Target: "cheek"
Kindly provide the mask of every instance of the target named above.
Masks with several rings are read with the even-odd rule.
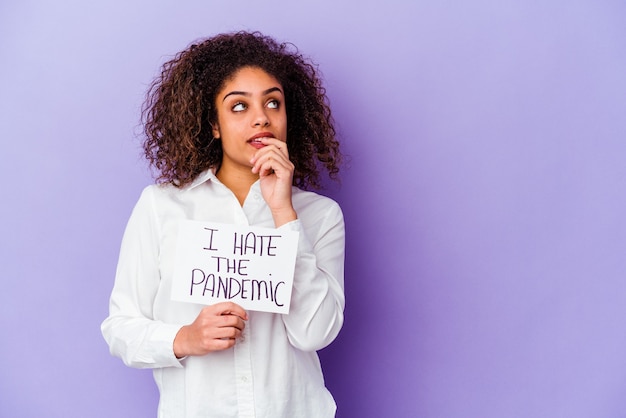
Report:
[[[227,116],[223,116],[218,118],[218,130],[222,137],[229,137],[234,135],[232,134],[236,134],[239,129],[239,125],[232,120],[232,119]]]
[[[286,115],[282,115],[281,121],[282,129],[282,138],[284,142],[287,142],[287,138],[288,126],[287,119]]]

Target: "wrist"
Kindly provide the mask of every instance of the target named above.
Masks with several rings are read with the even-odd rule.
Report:
[[[298,219],[297,214],[293,207],[289,207],[289,208],[274,210],[271,211],[275,226],[277,228],[285,224],[293,221]]]
[[[184,344],[186,330],[187,326],[182,326],[176,335],[173,342],[173,352],[177,359],[180,359],[188,355],[184,347],[185,343]]]

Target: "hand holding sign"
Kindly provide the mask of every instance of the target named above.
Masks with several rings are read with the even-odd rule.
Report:
[[[298,241],[298,233],[293,231],[193,221],[180,221],[176,260],[172,288],[172,300],[204,304],[211,304],[221,301],[232,301],[247,309],[287,314],[289,309]]]
[[[240,337],[245,325],[244,321],[248,319],[247,314],[240,306],[231,302],[224,302],[205,307],[192,324],[182,327],[176,336],[174,342],[174,354],[179,358],[192,355],[204,355],[212,351],[217,351],[226,349],[235,345],[236,339]]]

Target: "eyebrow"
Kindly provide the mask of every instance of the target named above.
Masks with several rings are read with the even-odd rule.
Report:
[[[247,96],[247,97],[251,96],[251,93],[242,91],[233,91],[228,93],[224,96],[223,101],[229,96],[232,95],[240,95]],[[282,91],[279,87],[272,87],[262,92],[263,96],[267,95],[275,91],[277,91],[284,95]]]

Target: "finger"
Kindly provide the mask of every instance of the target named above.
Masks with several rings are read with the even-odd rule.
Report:
[[[271,149],[263,150],[263,149],[258,151],[252,159],[251,162],[253,165],[253,172],[258,173],[261,171],[261,167],[266,164],[270,161],[273,163],[279,164],[285,167],[291,163],[288,156],[284,155],[277,149]]]
[[[236,344],[236,339],[226,338],[224,339],[216,339],[211,342],[211,346],[209,350],[210,351],[219,351],[231,348],[232,347]]]
[[[256,170],[261,176],[271,174],[277,174],[278,177],[289,176],[293,170],[293,164],[287,159],[282,156],[278,156],[275,154],[268,154],[259,160],[253,169],[253,173]]]
[[[275,174],[277,170],[276,170],[278,163],[273,160],[271,155],[267,155],[264,159],[259,161],[257,165],[257,169],[260,176],[264,176],[268,175]]]
[[[244,320],[239,317],[235,315],[221,315],[218,322],[216,324],[217,327],[222,328],[231,328],[241,330],[245,329],[245,324]]]
[[[269,154],[274,154],[276,157],[289,162],[289,155],[286,143],[282,141],[272,138],[262,138],[262,142],[267,146],[265,146],[256,151],[255,155],[251,158],[250,163],[254,164],[263,159],[263,157]]]
[[[235,315],[243,320],[247,320],[248,318],[247,312],[239,305],[235,303],[231,302],[221,302],[211,306],[216,310],[216,315]]]
[[[288,151],[287,144],[286,142],[275,138],[261,138],[261,142],[267,146],[263,148],[273,148],[277,150],[282,154],[286,156],[288,155]]]
[[[227,327],[225,328],[220,328],[216,331],[214,335],[214,339],[221,339],[219,340],[228,339],[236,339],[240,338],[242,334],[242,330],[232,327]]]

